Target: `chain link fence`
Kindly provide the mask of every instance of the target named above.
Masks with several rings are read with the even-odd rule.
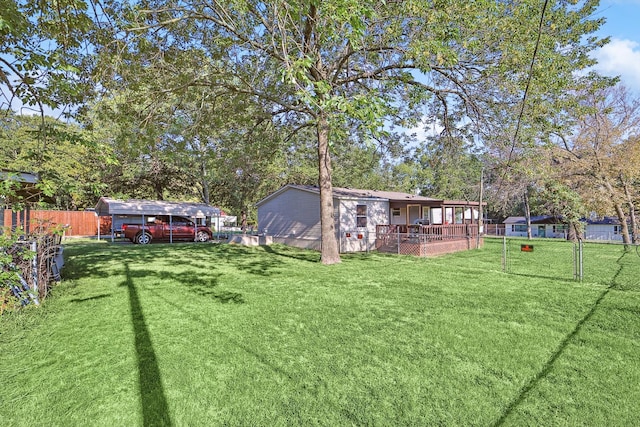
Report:
[[[640,246],[612,243],[586,242],[582,241],[576,242],[537,239],[533,240],[502,238],[502,267],[505,272],[517,275],[565,280],[585,281],[612,285],[637,287],[640,282]]]

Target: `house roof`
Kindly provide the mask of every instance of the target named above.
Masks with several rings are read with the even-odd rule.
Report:
[[[182,202],[143,200],[136,199],[126,200],[121,200],[101,197],[96,206],[96,213],[101,216],[114,214],[117,215],[174,215],[199,218],[220,216],[220,209],[206,204]]]
[[[561,217],[549,215],[543,215],[539,216],[531,216],[531,224],[564,224],[565,222]],[[580,221],[590,225],[619,225],[620,223],[617,217],[605,217],[601,218],[595,219],[582,218]],[[503,222],[503,224],[526,224],[526,218],[523,216],[513,216],[506,218]]]
[[[621,224],[618,218],[616,217],[604,216],[606,217],[594,219],[584,219],[585,222],[590,225],[619,225]]]
[[[563,220],[559,217],[548,215],[542,215],[538,216],[531,216],[531,224],[563,224]],[[526,217],[522,216],[510,216],[503,221],[504,224],[526,224]]]
[[[452,204],[478,206],[478,202],[448,200],[433,198],[407,193],[400,192],[360,189],[333,187],[333,197],[340,199],[375,199],[396,202],[439,202],[445,204]],[[258,206],[289,189],[295,189],[319,194],[320,190],[318,186],[288,184],[257,203]]]

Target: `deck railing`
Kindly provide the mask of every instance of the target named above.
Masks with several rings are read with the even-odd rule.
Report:
[[[397,235],[401,235],[407,238],[415,239],[422,242],[462,239],[472,237],[476,237],[478,233],[478,226],[475,224],[450,224],[446,225],[377,225],[376,230],[377,239],[384,236]]]

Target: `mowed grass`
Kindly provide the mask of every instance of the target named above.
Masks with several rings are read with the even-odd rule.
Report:
[[[594,260],[582,283],[551,275],[556,260],[564,260],[565,245],[535,247],[545,266],[513,275],[501,271],[502,241],[488,239],[484,249],[427,259],[379,254],[344,255],[341,265],[321,266],[318,253],[279,246],[250,248],[220,244],[158,244],[143,246],[68,241],[63,281],[42,308],[0,318],[0,425],[9,426],[253,425],[258,426],[311,425],[600,425],[627,426],[640,424],[640,257],[617,246],[595,246],[589,258],[605,260],[598,270]]]

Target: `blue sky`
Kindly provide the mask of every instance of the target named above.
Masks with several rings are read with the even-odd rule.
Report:
[[[623,84],[640,95],[640,0],[601,0],[596,17],[604,16],[607,21],[601,28],[598,35],[611,37],[611,42],[593,55],[600,63],[595,67],[601,74],[610,75],[619,75]]]

